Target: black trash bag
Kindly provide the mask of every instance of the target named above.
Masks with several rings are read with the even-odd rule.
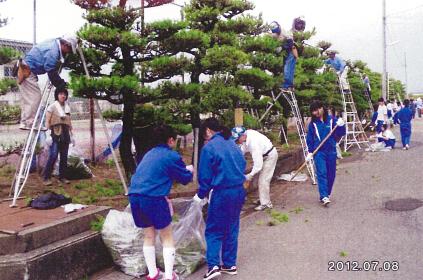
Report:
[[[72,198],[68,198],[63,195],[52,192],[51,192],[44,194],[30,201],[28,205],[29,206],[36,209],[44,210],[49,209],[53,209],[59,207],[59,206],[68,204],[72,202]]]

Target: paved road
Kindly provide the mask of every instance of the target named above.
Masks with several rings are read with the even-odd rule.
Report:
[[[339,165],[336,182],[334,187],[333,202],[329,208],[319,206],[316,188],[306,183],[291,184],[282,191],[274,190],[273,199],[280,211],[289,214],[289,222],[277,226],[257,225],[269,220],[268,214],[256,213],[243,220],[239,245],[239,273],[237,277],[223,276],[219,279],[259,280],[264,279],[269,280],[294,279],[305,280],[322,279],[329,280],[358,279],[369,280],[373,279],[418,280],[423,278],[423,207],[413,211],[401,212],[387,210],[384,206],[386,201],[402,198],[412,198],[423,199],[423,120],[415,121],[411,149],[407,151],[396,149],[390,152],[354,154],[360,159],[347,159]],[[328,271],[328,261],[358,261],[362,267],[364,261],[379,261],[378,271],[384,261],[398,261],[399,271],[384,271],[366,272]],[[205,272],[204,268],[187,279],[201,279],[201,275]],[[289,212],[299,207],[303,209],[301,213]]]

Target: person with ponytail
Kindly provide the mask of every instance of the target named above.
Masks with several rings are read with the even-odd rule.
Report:
[[[330,197],[334,183],[336,172],[336,161],[337,157],[336,148],[336,139],[345,135],[346,131],[344,122],[342,118],[337,119],[336,117],[329,115],[327,110],[320,101],[313,101],[310,105],[310,111],[312,119],[309,125],[306,140],[309,153],[306,158],[306,162],[314,158],[314,161],[316,170],[318,187],[320,196],[320,200],[325,207],[331,202]],[[314,156],[312,154],[317,148],[326,136],[329,135],[336,125],[338,126],[335,131],[317,152]]]
[[[222,126],[216,118],[209,118],[204,121],[202,125],[202,136],[207,142],[201,150],[198,175],[199,188],[197,194],[193,197],[194,202],[204,205],[209,197],[211,191],[213,191],[209,204],[206,225],[205,235],[207,246],[206,259],[207,257],[208,270],[203,279],[207,280],[212,279],[221,275],[221,273],[232,275],[237,275],[237,269],[236,262],[237,258],[238,240],[241,210],[245,200],[246,193],[243,186],[245,178],[246,161],[240,149],[231,138],[232,134],[229,128]]]

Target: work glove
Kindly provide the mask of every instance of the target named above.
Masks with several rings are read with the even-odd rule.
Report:
[[[195,194],[195,196],[193,198],[193,202],[197,204],[202,206],[202,207],[207,204],[208,201],[207,198],[202,199],[197,195],[199,194]]]
[[[186,169],[192,173],[193,173],[194,169],[193,165],[189,165],[185,167],[187,168]]]
[[[277,47],[275,51],[276,51],[277,55],[278,54],[282,52],[282,47]]]
[[[253,179],[253,175],[249,174],[245,175],[245,177],[246,181],[251,181]]]
[[[339,77],[341,75],[341,71],[336,71],[336,73]]]
[[[305,156],[305,161],[308,162],[310,162],[313,158],[313,154],[312,153],[308,153],[306,157]]]
[[[344,126],[345,124],[344,120],[341,118],[339,118],[336,123],[336,125],[340,126]]]

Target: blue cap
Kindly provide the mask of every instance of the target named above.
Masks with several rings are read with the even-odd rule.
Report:
[[[270,29],[272,33],[275,33],[280,34],[281,32],[281,28],[278,22],[274,21],[270,24]]]
[[[232,139],[234,140],[238,140],[244,133],[245,135],[246,129],[244,127],[240,126],[238,126],[234,127],[231,131],[232,135]]]

